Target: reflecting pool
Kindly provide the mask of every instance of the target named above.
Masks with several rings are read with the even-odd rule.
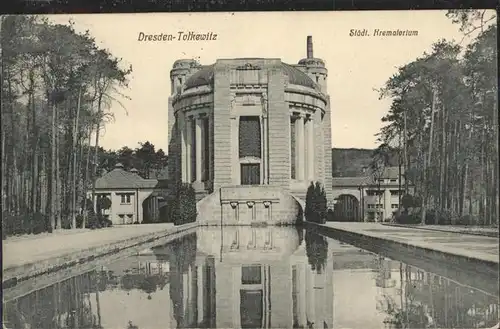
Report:
[[[345,243],[291,227],[204,227],[195,230],[170,243],[147,249],[119,260],[4,303],[3,322],[7,328],[101,328],[110,329],[215,328],[490,328],[498,323],[498,296],[483,289],[465,285],[452,279],[427,272],[410,264],[392,260]]]

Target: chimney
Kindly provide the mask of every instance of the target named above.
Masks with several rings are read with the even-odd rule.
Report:
[[[313,58],[313,51],[312,36],[307,36],[307,58]]]

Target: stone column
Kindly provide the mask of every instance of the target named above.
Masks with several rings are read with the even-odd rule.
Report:
[[[314,135],[314,122],[312,121],[312,117],[310,117],[306,122],[306,130],[307,148],[306,152],[307,156],[307,176],[306,176],[308,181],[313,181],[314,179],[315,170],[314,165],[315,150]]]
[[[205,138],[205,129],[207,129],[207,125],[208,119],[204,115],[201,119],[201,142],[200,146],[201,150],[201,181],[206,181],[207,179],[208,173],[206,172],[206,168],[205,163],[207,155],[205,149],[206,151],[206,143],[209,143],[208,142]]]
[[[192,125],[192,119],[191,117],[187,117],[185,121],[186,144],[186,153],[185,157],[186,165],[186,182],[191,183],[192,181]]]
[[[187,177],[187,136],[186,121],[183,114],[179,114],[180,123],[181,147],[181,177],[183,183],[188,182]]]
[[[196,181],[201,183],[202,179],[202,134],[203,120],[200,116],[196,118],[195,139],[196,139],[195,144],[196,148],[195,151],[195,155],[196,159],[195,161],[196,169]]]
[[[304,117],[300,113],[295,122],[295,126],[296,138],[295,142],[296,146],[295,158],[296,160],[296,169],[295,167],[296,175],[296,180],[303,181],[305,177],[304,176],[305,171],[304,164],[305,164],[304,160],[305,156],[304,139]]]
[[[268,184],[268,162],[267,153],[268,155],[267,148],[267,141],[268,137],[267,134],[268,128],[267,130],[268,124],[267,115],[263,115],[263,130],[262,134],[263,138],[263,155],[261,160],[262,160],[264,165],[263,168],[263,179],[264,183],[262,184]]]

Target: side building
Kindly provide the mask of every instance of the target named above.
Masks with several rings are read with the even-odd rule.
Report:
[[[414,195],[414,185],[409,181],[407,185],[408,190],[405,192],[405,182],[403,173],[400,182],[399,167],[387,167],[380,176],[375,177],[371,175],[356,177],[334,177],[332,180],[332,188],[335,205],[335,217],[351,221],[374,221],[389,220],[392,216],[400,207],[400,198],[406,193]]]
[[[125,170],[124,166],[119,162],[113,170],[103,175],[96,180],[95,188],[94,209],[101,212],[104,218],[110,220],[113,225],[132,224],[138,224],[148,221],[157,221],[161,217],[165,217],[168,191],[166,187],[168,183],[167,177],[159,175],[156,179],[146,179],[141,177],[136,169]],[[111,202],[107,202],[111,207],[105,209],[101,209],[101,198],[106,198]],[[92,201],[92,189],[87,192],[88,199]]]

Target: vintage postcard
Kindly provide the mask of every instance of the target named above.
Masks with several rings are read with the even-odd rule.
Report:
[[[497,17],[493,10],[446,10],[440,11],[181,13],[1,16],[1,105],[3,329],[109,328],[113,329],[222,328],[499,328],[499,249]]]

